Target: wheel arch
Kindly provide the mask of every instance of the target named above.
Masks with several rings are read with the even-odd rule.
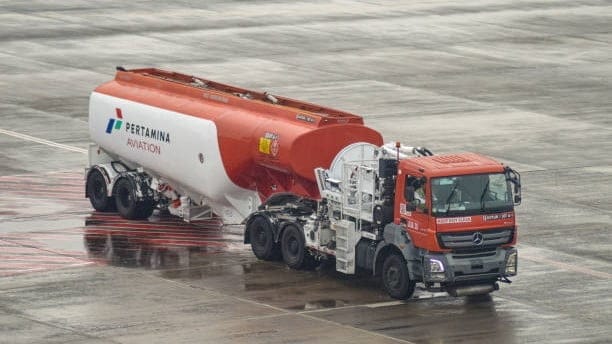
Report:
[[[383,240],[378,245],[374,256],[373,269],[373,275],[379,275],[386,257],[392,253],[397,253],[401,255],[407,264],[410,279],[415,280],[419,279],[418,263],[420,260],[419,250],[415,246],[403,227],[392,223],[384,227]]]
[[[386,257],[393,253],[396,253],[403,256],[402,252],[396,245],[387,243],[382,244],[382,241],[377,248],[375,255],[373,266],[373,275],[376,276],[380,275],[381,270]]]

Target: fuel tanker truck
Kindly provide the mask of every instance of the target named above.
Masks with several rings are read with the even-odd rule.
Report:
[[[367,271],[380,278],[390,297],[401,299],[410,298],[419,282],[426,290],[445,291],[454,296],[490,293],[517,273],[517,226],[513,207],[521,202],[520,174],[492,158],[472,153],[434,155],[426,148],[404,146],[398,143],[383,144],[382,134],[364,125],[362,117],[346,112],[283,97],[227,85],[197,77],[156,69],[126,70],[118,66],[115,79],[101,85],[91,93],[89,108],[89,128],[92,141],[89,151],[89,166],[86,170],[86,194],[97,211],[117,211],[126,219],[148,218],[156,207],[191,222],[215,214],[228,223],[244,223],[244,242],[251,245],[253,253],[261,260],[281,259],[290,267],[296,269],[311,267],[323,260],[329,260],[336,270],[345,274]]]

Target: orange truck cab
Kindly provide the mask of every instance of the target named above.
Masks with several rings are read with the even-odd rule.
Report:
[[[418,253],[409,263],[410,272],[428,287],[432,287],[437,283],[452,295],[459,290],[469,293],[470,286],[481,284],[498,288],[494,281],[516,275],[517,251],[513,246],[516,242],[517,228],[515,220],[514,205],[520,203],[520,176],[517,172],[490,158],[472,153],[451,155],[427,156],[401,160],[398,165],[395,199],[394,224],[403,228]]]

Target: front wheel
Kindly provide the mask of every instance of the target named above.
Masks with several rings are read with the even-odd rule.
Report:
[[[382,281],[385,289],[392,298],[399,299],[406,299],[411,297],[414,292],[416,283],[410,280],[406,262],[400,254],[394,252],[388,255],[383,263],[382,276]]]

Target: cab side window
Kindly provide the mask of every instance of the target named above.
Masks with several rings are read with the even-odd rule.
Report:
[[[411,176],[406,176],[405,189],[405,198],[407,202],[411,209],[419,209],[424,210],[426,207],[426,196],[425,183],[424,179]]]

